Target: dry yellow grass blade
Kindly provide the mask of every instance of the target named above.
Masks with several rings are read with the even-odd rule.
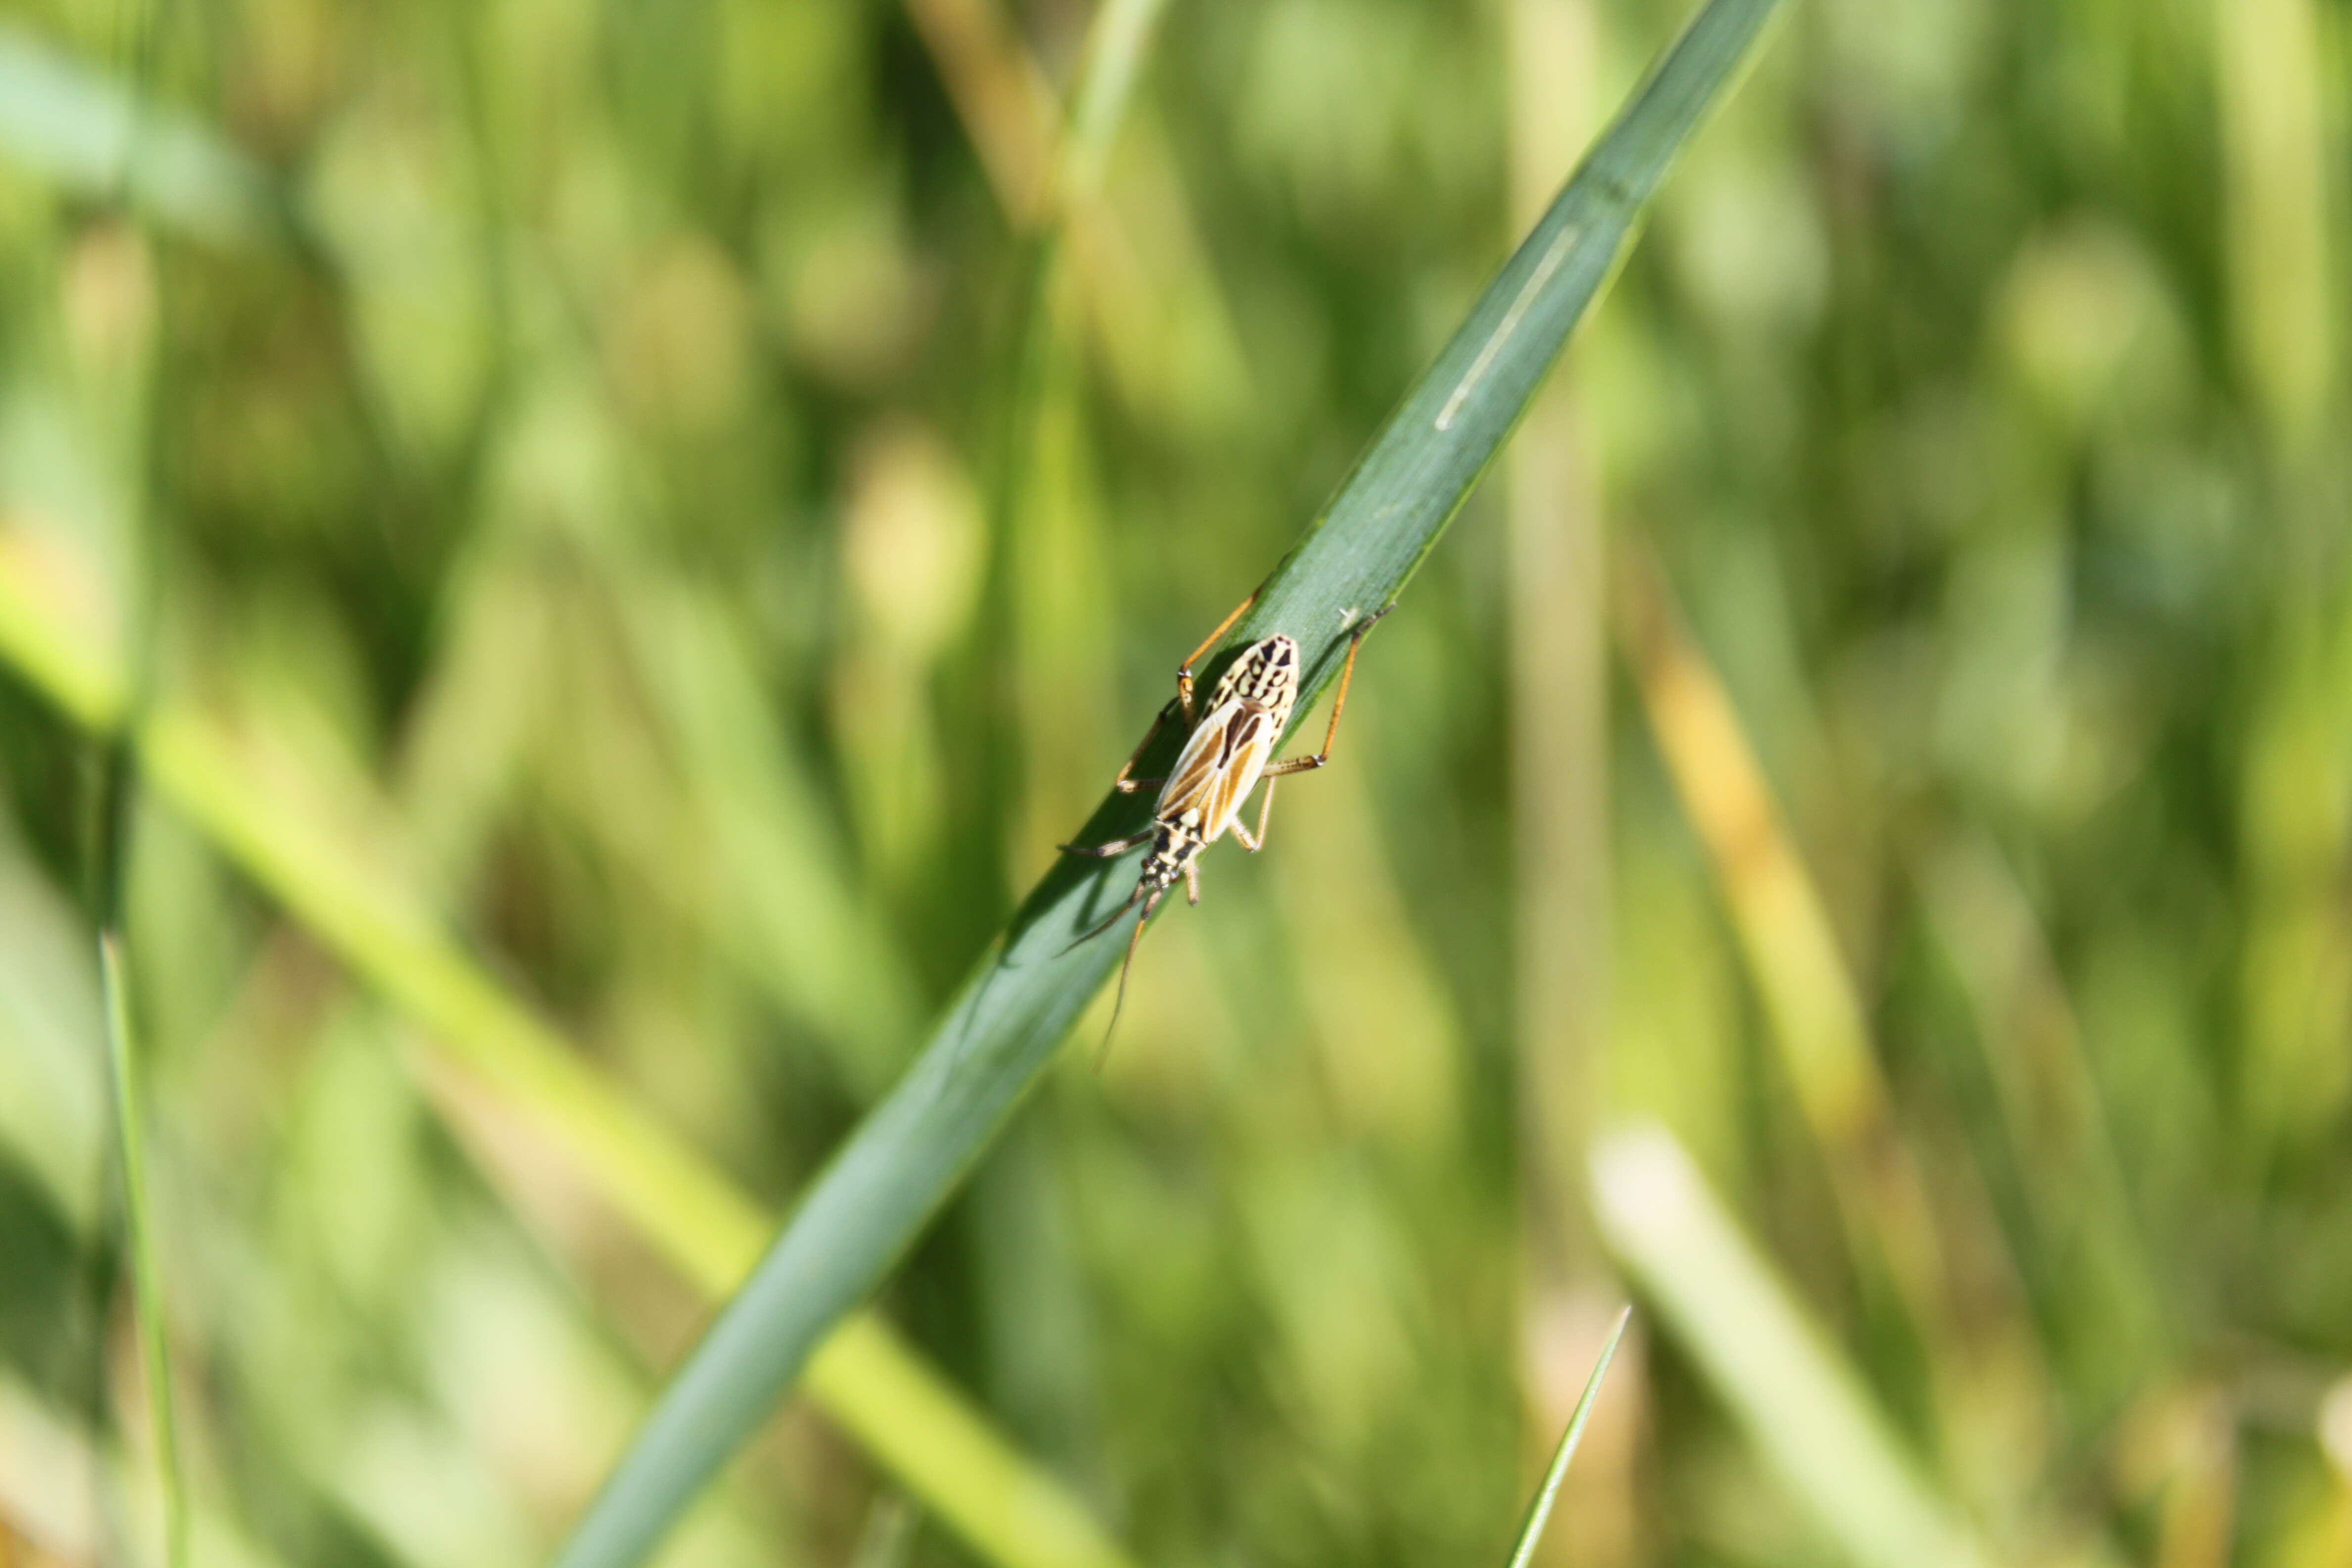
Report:
[[[1656,564],[1647,552],[1632,545],[1622,550],[1613,579],[1617,631],[1649,722],[1688,818],[1706,851],[1798,1104],[1826,1163],[1849,1229],[1865,1253],[1882,1259],[1908,1309],[1932,1339],[1950,1315],[1948,1272],[1936,1219],[1895,1122],[1891,1100],[1869,1040],[1864,1013],[1819,893],[1789,834],[1726,689],[1680,621]]]
[[[1126,82],[1097,89],[1095,102],[1066,105],[1010,16],[995,0],[905,0],[909,15],[936,66],[1000,208],[1015,231],[1031,236],[1062,228],[1073,266],[1076,312],[1129,403],[1182,420],[1231,414],[1249,376],[1240,342],[1174,163],[1150,115],[1130,111],[1118,129],[1127,141],[1120,205],[1114,207],[1102,188],[1112,129],[1098,109],[1105,91],[1128,92]],[[1137,39],[1110,39],[1108,46],[1131,53]]]
[[[1017,229],[1033,229],[1046,218],[1058,108],[1056,91],[1021,39],[1010,17],[990,0],[906,0],[908,13],[937,65],[951,101],[1003,209]]]

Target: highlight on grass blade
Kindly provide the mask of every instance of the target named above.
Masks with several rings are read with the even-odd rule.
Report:
[[[1597,1360],[1521,1527],[1507,1568],[1526,1568],[1532,1558],[1593,1409],[1604,1380],[1632,1317],[1631,1305],[1621,1310],[1614,1326]]]
[[[125,1221],[137,1330],[161,1497],[166,1562],[170,1568],[183,1568],[187,1561],[186,1510],[179,1458],[169,1349],[146,1186],[143,1153],[143,1105],[119,940],[111,931],[101,934],[99,944]]]

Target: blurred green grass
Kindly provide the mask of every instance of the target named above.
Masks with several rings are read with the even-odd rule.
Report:
[[[1614,1282],[1576,1172],[1599,1131],[1633,1119],[1667,1128],[1917,1487],[2000,1561],[2336,1564],[2352,1549],[2352,1184],[2347,1183],[2346,17],[2324,0],[1810,1],[1666,194],[1650,235],[1572,355],[1559,426],[1581,480],[1503,529],[1499,488],[1381,632],[1344,764],[1288,796],[1264,857],[1211,857],[1212,906],[1174,913],[1147,943],[1118,1047],[1098,1075],[1073,1062],[890,1289],[884,1310],[1055,1470],[1139,1561],[1494,1560],[1588,1369]],[[1505,250],[1512,186],[1541,151],[1511,40],[1563,37],[1609,103],[1680,18],[1647,0],[1520,0],[1465,13],[1421,0],[1170,8],[1102,176],[1057,474],[1063,531],[1035,550],[996,532],[1023,210],[994,184],[1031,75],[1066,84],[1087,13],[719,0],[677,7],[219,1],[159,11],[153,94],[175,128],[215,126],[285,200],[301,244],[218,227],[120,179],[120,90],[43,106],[14,52],[0,108],[0,550],[84,652],[121,646],[140,599],[158,704],[186,703],[254,742],[273,785],[383,800],[350,848],[382,855],[453,913],[473,950],[745,1192],[778,1207],[803,1187],[1163,699],[1167,669],[1327,493]],[[491,1109],[461,1147],[391,1064],[410,1026],[385,1013],[182,818],[143,806],[126,889],[197,1557],[222,1540],[304,1563],[502,1563],[535,1556],[573,1517],[699,1312],[695,1295]],[[0,679],[0,1530],[68,1563],[91,1560],[91,1488],[37,1456],[141,1454],[121,1262],[103,1184],[103,1033],[82,914],[92,757],[34,681]],[[1781,1037],[1790,1016],[1624,672],[1578,708],[1545,609],[1589,623],[1609,599],[1529,591],[1546,525],[1656,557],[1689,647],[1726,695],[1884,1080],[1885,1135],[1917,1173],[1945,1298],[1926,1316],[1855,1243],[1840,1152],[1822,1146]],[[1597,1563],[1822,1563],[1850,1560],[1749,1410],[1733,1331],[1672,1316],[1629,1341],[1545,1551]],[[673,1551],[675,1561],[847,1560],[891,1484],[798,1411],[781,1416]],[[121,84],[135,73],[117,7],[36,0],[13,14],[9,47]],[[1532,1006],[1552,965],[1590,976],[1565,1037]],[[247,174],[195,159],[190,196],[245,213]],[[1571,1037],[1586,1087],[1567,1098],[1539,1077]]]

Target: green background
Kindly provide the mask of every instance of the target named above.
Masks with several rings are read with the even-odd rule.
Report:
[[[1147,1564],[1495,1562],[1622,1299],[1643,1302],[1544,1549],[1563,1564],[1919,1563],[1919,1530],[1985,1562],[2321,1566],[2352,1555],[2351,565],[2343,389],[2351,18],[2339,0],[1800,0],[1664,191],[1646,234],[1498,469],[1365,651],[1335,767],[1285,785],[1265,856],[1223,847],[1143,945],[1118,1040],[1095,1065],[1106,1003],[883,1297],[883,1313]],[[434,1055],[450,1017],[331,912],[395,886],[659,1123],[779,1212],[886,1086],[1168,695],[1172,665],[1288,548],[1682,14],[1635,0],[1289,0],[1167,7],[1049,293],[1059,351],[1023,360],[1038,195],[1089,15],[1058,3],[177,0],[21,8],[0,26],[0,1525],[68,1563],[146,1545],[68,1472],[96,1443],[127,1447],[122,1497],[147,1471],[107,1108],[91,921],[105,906],[104,752],[73,721],[201,712],[229,761],[131,791],[119,895],[146,1076],[151,1196],[201,1561],[484,1566],[541,1559],[560,1541],[709,1309],[698,1283],[490,1089]],[[796,1403],[769,1426],[664,1561],[895,1566],[970,1559],[827,1419]],[[221,827],[239,805],[313,848],[275,859]]]

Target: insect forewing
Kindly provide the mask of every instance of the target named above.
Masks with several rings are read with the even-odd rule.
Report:
[[[1202,831],[1204,840],[1214,841],[1229,827],[1268,763],[1276,735],[1270,716],[1262,710],[1249,709],[1237,717],[1228,730],[1223,765],[1209,784]]]
[[[1153,808],[1156,820],[1179,826],[1203,836],[1213,786],[1223,768],[1232,728],[1243,716],[1244,705],[1237,700],[1224,702],[1204,716],[1187,740]]]

